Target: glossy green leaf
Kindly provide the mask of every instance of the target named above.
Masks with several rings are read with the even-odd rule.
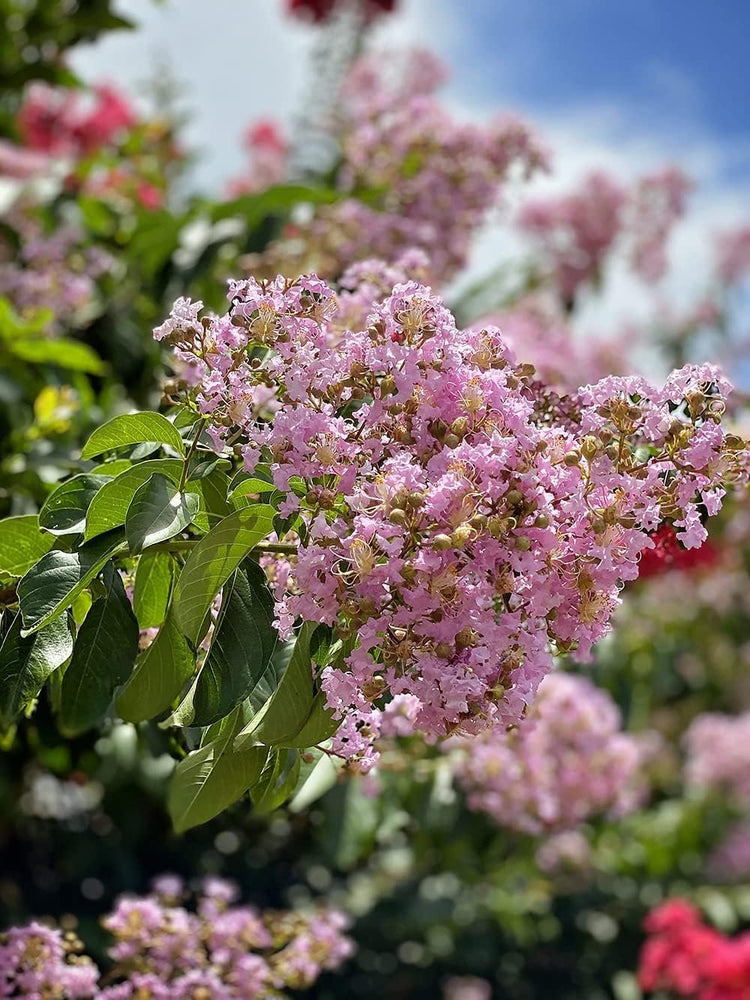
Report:
[[[140,627],[142,629],[159,627],[165,620],[176,565],[172,556],[165,552],[152,552],[143,554],[138,562],[135,577],[133,596],[133,608]]]
[[[273,627],[274,603],[267,586],[264,571],[255,563],[247,560],[236,573],[225,594],[209,652],[195,684],[192,700],[194,725],[204,726],[224,717],[238,704],[251,695],[256,686],[269,675],[269,666],[276,645],[277,635]]]
[[[49,676],[69,658],[73,649],[73,640],[67,620],[62,616],[33,635],[25,637],[21,635],[21,615],[7,610],[0,615],[0,730],[6,730],[33,699],[37,697]]]
[[[39,513],[39,525],[54,534],[80,533],[84,530],[87,511],[94,497],[105,484],[111,481],[108,476],[85,474],[75,476],[58,487],[46,500]]]
[[[298,784],[293,797],[289,805],[289,810],[294,813],[304,812],[311,805],[335,785],[340,770],[343,765],[339,758],[332,758],[329,754],[319,750],[309,751],[303,756]],[[310,758],[306,762],[305,757]]]
[[[335,719],[331,710],[327,707],[325,695],[322,691],[315,695],[309,715],[301,728],[295,735],[280,741],[281,745],[303,749],[313,747],[329,739],[337,731],[342,721]]]
[[[70,553],[59,550],[50,550],[28,571],[18,584],[18,593],[25,635],[38,630],[56,617],[72,604],[79,593],[89,584],[124,541],[124,531],[115,531],[102,536]]]
[[[203,623],[215,597],[237,567],[259,542],[271,531],[274,511],[269,506],[260,504],[231,513],[208,533],[191,552],[175,587],[174,606],[177,621],[190,642],[194,644],[198,641]]]
[[[128,682],[117,700],[117,712],[125,721],[139,722],[156,717],[167,710],[180,693],[195,669],[195,657],[170,612],[150,646],[142,653]]]
[[[138,553],[150,546],[169,539],[184,530],[192,521],[200,507],[200,498],[196,493],[180,492],[165,475],[155,474],[137,489],[127,511],[125,526],[126,535],[131,552]]]
[[[24,515],[0,520],[0,572],[15,577],[21,577],[50,550],[55,542],[51,535],[40,530],[37,515]]]
[[[202,508],[193,521],[199,530],[207,532],[233,510],[227,500],[228,477],[221,469],[214,469],[213,471],[197,478],[189,478],[185,490],[199,494]]]
[[[310,643],[316,624],[304,623],[297,637],[288,666],[278,686],[270,699],[238,736],[237,747],[258,743],[270,746],[287,746],[303,729],[313,708],[314,696]]]
[[[87,514],[85,536],[87,540],[121,525],[124,525],[130,504],[137,490],[155,474],[163,475],[177,484],[182,470],[182,462],[176,459],[154,459],[135,464],[118,475],[115,479],[104,485],[92,501]]]
[[[184,454],[184,445],[178,430],[161,414],[149,410],[137,413],[121,415],[113,418],[93,432],[86,443],[81,454],[82,459],[88,459],[109,451],[146,442],[169,446]]]
[[[75,736],[91,728],[104,717],[110,705],[115,689],[126,681],[134,664],[138,648],[139,628],[119,574],[109,565],[104,574],[105,594],[94,601],[78,633],[71,660],[63,676],[59,718],[62,732],[67,736]]]
[[[248,791],[259,780],[268,752],[264,746],[238,752],[233,749],[233,740],[243,716],[240,707],[223,722],[217,737],[189,754],[178,764],[171,781],[168,797],[168,807],[175,831],[179,833],[209,821]]]
[[[298,750],[273,750],[267,760],[259,779],[250,790],[254,812],[263,815],[271,812],[278,808],[290,797],[298,783],[300,772],[300,756]]]

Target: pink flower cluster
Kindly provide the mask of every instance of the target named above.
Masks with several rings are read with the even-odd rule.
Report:
[[[565,319],[541,303],[530,297],[512,308],[486,316],[481,323],[500,326],[505,340],[519,359],[534,364],[539,379],[547,386],[565,392],[574,391],[582,384],[596,381],[608,374],[624,374],[633,371],[628,356],[633,347],[634,333],[630,329],[610,338],[590,336],[577,337]]]
[[[174,876],[161,876],[148,897],[123,897],[102,923],[116,940],[109,953],[115,964],[106,979],[117,984],[98,988],[99,970],[87,958],[73,954],[83,946],[73,938],[37,924],[11,929],[0,944],[0,997],[47,997],[86,998],[95,996],[103,1000],[135,1000],[146,995],[154,1000],[192,1000],[202,997],[224,1000],[254,1000],[284,996],[283,990],[307,990],[324,970],[335,970],[353,953],[353,942],[343,934],[348,920],[336,910],[320,910],[307,916],[289,911],[259,911],[251,907],[234,905],[238,893],[233,883],[214,878],[205,881],[194,912],[182,906],[186,893],[181,879]]]
[[[287,11],[291,14],[309,19],[316,23],[322,23],[329,19],[337,5],[337,0],[286,0]],[[363,8],[368,17],[374,17],[384,13],[394,12],[397,4],[396,0],[360,0]]]
[[[47,331],[54,334],[76,325],[89,309],[96,308],[97,280],[113,265],[110,256],[100,248],[84,245],[82,231],[74,225],[60,225],[52,233],[46,233],[33,205],[21,198],[1,219],[18,234],[20,248],[17,252],[0,237],[0,295],[7,297],[17,312],[23,316],[43,309],[51,311],[54,317]]]
[[[656,282],[664,276],[668,266],[666,246],[669,235],[674,225],[684,215],[688,196],[692,188],[692,182],[679,168],[672,166],[656,173],[644,176],[637,181],[631,196],[631,216],[628,224],[633,234],[633,245],[631,253],[631,262],[634,272],[649,282]]]
[[[266,188],[279,183],[283,180],[287,172],[289,147],[278,124],[271,119],[261,119],[247,129],[244,138],[244,144],[249,160],[247,174],[229,183],[229,197],[237,197],[246,193]]]
[[[492,994],[492,986],[487,980],[472,976],[453,976],[445,981],[443,988],[443,1000],[491,1000]]]
[[[747,1000],[750,981],[750,932],[730,938],[703,923],[700,913],[687,900],[675,899],[663,904],[652,912],[645,921],[645,928],[649,936],[641,952],[639,966],[639,984],[646,992],[659,991],[690,1000]]]
[[[621,228],[627,194],[624,188],[602,171],[595,171],[586,176],[579,190],[567,195],[553,198],[539,198],[528,201],[521,211],[518,222],[521,228],[538,239],[550,260],[556,283],[564,300],[572,300],[582,282],[599,280],[603,263]]]
[[[333,128],[342,148],[342,160],[335,186],[344,193],[364,190],[379,196],[368,204],[354,197],[317,210],[309,223],[293,226],[285,239],[272,246],[262,259],[270,270],[296,274],[308,269],[336,279],[349,264],[373,256],[392,262],[408,249],[416,247],[428,253],[431,280],[447,280],[466,262],[470,240],[500,196],[503,183],[514,168],[529,174],[545,163],[545,155],[526,123],[506,115],[487,125],[457,123],[433,94],[446,77],[442,65],[428,52],[409,51],[401,61],[376,55],[364,57],[352,68],[344,91],[342,118]]]
[[[750,273],[750,225],[746,225],[721,233],[717,242],[717,258],[716,269],[718,277],[726,284],[733,284]]]
[[[466,793],[469,807],[487,813],[499,824],[514,830],[534,834],[571,830],[590,818],[602,815],[619,816],[633,810],[641,803],[646,790],[639,774],[643,755],[638,740],[622,731],[620,712],[611,697],[583,677],[555,672],[544,679],[526,717],[516,729],[503,730],[498,727],[465,744],[460,744],[455,751],[455,774]]]
[[[632,269],[645,281],[656,282],[667,270],[666,244],[672,228],[684,212],[691,182],[678,168],[668,167],[661,171],[640,178],[630,190],[603,171],[593,171],[586,176],[577,190],[563,196],[531,199],[522,209],[518,221],[521,228],[537,239],[549,263],[562,299],[571,304],[581,285],[600,282],[605,261],[621,235],[627,235],[631,244],[629,253]]]
[[[429,287],[407,281],[373,304],[365,325],[341,333],[336,295],[322,280],[312,277],[230,282],[231,309],[225,316],[200,318],[201,304],[181,299],[154,336],[168,340],[190,372],[193,398],[220,449],[231,446],[251,471],[260,460],[270,463],[276,487],[287,495],[280,512],[302,518],[298,551],[278,577],[277,619],[283,637],[299,619],[326,623],[358,641],[344,666],[326,669],[322,682],[330,705],[343,719],[335,747],[347,756],[367,759],[387,695],[411,694],[420,702],[415,727],[432,739],[519,721],[552,662],[549,645],[585,654],[606,630],[623,581],[637,578],[639,554],[652,544],[649,533],[665,518],[672,520],[685,547],[699,546],[706,537],[700,510],[718,511],[724,492],[721,481],[736,476],[742,442],[725,435],[719,423],[729,385],[714,366],[685,367],[657,388],[641,378],[607,378],[566,400],[544,392],[528,366],[517,366],[497,328],[458,330],[453,317]]]
[[[32,921],[28,926],[12,928],[0,936],[0,998],[24,997],[39,1000],[64,997],[69,1000],[95,996],[100,971],[90,960],[77,954],[82,946],[74,937]]]
[[[687,756],[685,767],[685,779],[688,785],[699,789],[728,795],[738,805],[750,805],[750,711],[735,717],[717,713],[705,713],[696,717],[686,732],[684,739]]]
[[[50,155],[77,158],[88,155],[109,144],[121,133],[133,127],[137,120],[135,112],[126,98],[111,85],[102,84],[94,88],[91,101],[82,102],[80,92],[66,88],[56,88],[44,83],[34,82],[27,91],[16,121],[24,144],[29,149]]]

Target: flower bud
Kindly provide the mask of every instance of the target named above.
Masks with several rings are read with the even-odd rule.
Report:
[[[600,445],[599,441],[592,435],[586,435],[583,440],[581,447],[581,451],[583,455],[587,460],[591,460],[598,452]]]
[[[389,515],[389,521],[394,524],[398,525],[402,525],[406,524],[408,517],[405,511],[400,508],[394,508]]]
[[[456,636],[455,642],[457,650],[461,650],[473,647],[476,643],[477,635],[471,627],[464,627]]]
[[[522,551],[526,551],[530,550],[531,546],[531,540],[526,536],[519,536],[516,540],[516,548]]]
[[[574,449],[566,453],[563,460],[565,465],[569,467],[574,467],[579,465],[581,457],[581,453],[577,450]]]
[[[454,648],[450,643],[444,642],[439,642],[435,647],[435,652],[438,657],[448,660],[452,659],[454,654]]]
[[[451,536],[440,532],[439,534],[435,535],[432,542],[433,548],[439,551],[447,550],[453,547]]]
[[[473,537],[474,533],[470,524],[465,523],[458,526],[453,532],[451,536],[451,541],[454,547],[459,548],[463,548]]]

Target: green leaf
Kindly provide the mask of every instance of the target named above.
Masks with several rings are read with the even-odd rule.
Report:
[[[75,736],[91,728],[104,717],[110,705],[115,688],[126,681],[133,666],[138,648],[139,628],[119,574],[110,565],[105,571],[105,594],[93,603],[78,633],[71,660],[63,677],[60,708],[60,725],[64,736]]]
[[[294,736],[283,739],[283,746],[303,749],[315,746],[330,738],[338,729],[341,723],[340,719],[335,719],[331,710],[327,707],[325,694],[321,691],[316,694],[309,715],[301,729]]]
[[[269,746],[289,746],[304,728],[313,708],[314,696],[310,643],[316,624],[304,623],[297,637],[289,664],[275,692],[251,722],[243,728],[237,739],[237,748],[253,743],[262,743]]]
[[[159,715],[168,709],[173,701],[180,693],[195,669],[195,659],[170,610],[156,637],[139,659],[135,669],[117,701],[117,713],[125,720],[131,722],[141,722]]]
[[[178,430],[162,415],[151,410],[114,417],[92,433],[84,447],[81,454],[82,459],[89,459],[108,451],[142,443],[168,445],[180,453],[184,453],[184,444]]]
[[[259,495],[272,493],[276,490],[272,483],[268,483],[255,477],[251,477],[244,480],[232,490],[228,498],[230,502],[235,506],[240,506],[247,502],[246,498],[250,495]]]
[[[302,763],[300,779],[293,798],[289,805],[289,810],[294,813],[299,813],[304,811],[331,788],[335,785],[340,768],[330,755],[321,751],[310,751],[308,755],[312,757],[310,764]]]
[[[85,537],[88,540],[115,527],[125,524],[129,506],[137,490],[156,473],[167,477],[175,482],[179,480],[182,468],[182,461],[175,459],[153,459],[134,465],[122,472],[113,480],[105,485],[92,501],[87,514]]]
[[[73,649],[73,641],[67,620],[61,617],[33,635],[25,637],[21,635],[21,614],[5,611],[0,618],[0,730],[6,730],[26,707],[31,702],[38,696],[48,677],[70,657]]]
[[[24,635],[39,629],[55,618],[71,605],[79,593],[87,586],[117,549],[124,543],[124,532],[115,531],[101,537],[70,553],[59,550],[48,551],[26,574],[18,584],[18,595],[23,618]]]
[[[181,493],[165,475],[155,474],[135,492],[127,512],[125,526],[127,540],[131,551],[137,553],[150,546],[173,537],[190,524],[200,508],[200,497],[195,493]]]
[[[269,813],[280,807],[291,795],[298,783],[300,772],[300,756],[297,750],[272,750],[258,781],[250,790],[254,812],[261,815]]]
[[[21,577],[49,551],[54,543],[54,537],[40,530],[37,515],[24,515],[0,520],[0,573],[5,573],[13,577]]]
[[[86,513],[94,497],[103,486],[111,480],[108,476],[81,474],[75,476],[58,487],[46,500],[39,513],[39,525],[54,534],[80,533],[84,530]]]
[[[175,769],[168,795],[168,807],[175,831],[180,833],[210,820],[239,798],[259,780],[268,752],[265,747],[256,747],[240,752],[234,751],[232,745],[236,731],[244,717],[241,706],[222,723],[219,735],[184,758]]]
[[[243,195],[231,201],[221,203],[211,209],[213,222],[232,217],[242,217],[251,228],[261,222],[266,216],[290,212],[297,204],[322,204],[335,202],[341,197],[335,190],[326,188],[314,188],[291,184],[272,187],[260,192]]]
[[[10,350],[18,358],[29,363],[48,364],[70,371],[82,372],[87,374],[100,375],[106,371],[106,366],[94,351],[86,344],[69,338],[57,338],[53,339],[24,339],[10,342]]]
[[[175,587],[174,606],[176,618],[185,635],[192,644],[197,643],[203,623],[216,595],[237,567],[256,545],[271,531],[274,512],[272,507],[258,504],[232,513],[225,518],[204,537],[191,552]]]
[[[176,565],[170,553],[163,552],[151,552],[143,554],[138,562],[135,577],[133,596],[133,608],[140,627],[142,629],[159,627],[165,620]]]
[[[185,489],[198,494],[201,501],[201,510],[195,518],[194,522],[196,527],[201,531],[208,532],[213,524],[217,523],[231,512],[232,508],[227,501],[227,491],[228,479],[225,473],[218,469],[197,478],[189,478]]]
[[[269,667],[278,636],[273,626],[274,602],[266,584],[265,574],[257,564],[248,560],[239,569],[225,594],[209,652],[196,682],[192,698],[194,725],[206,726],[225,716],[238,704],[248,697],[262,680],[269,675]]]

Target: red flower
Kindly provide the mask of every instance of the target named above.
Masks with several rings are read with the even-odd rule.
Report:
[[[733,938],[727,937],[703,923],[698,912],[690,903],[680,899],[667,902],[655,910],[646,918],[645,927],[650,936],[645,943],[641,952],[638,974],[640,986],[645,991],[661,990],[689,1000],[750,1000],[750,934],[746,933]]]
[[[639,567],[639,577],[645,579],[673,570],[687,571],[698,567],[712,565],[718,559],[718,551],[711,542],[706,542],[698,548],[686,549],[680,544],[675,529],[664,521],[651,537],[655,547],[642,551]]]
[[[311,19],[317,23],[323,22],[332,14],[338,0],[287,0],[287,9],[289,13]],[[373,17],[383,13],[389,13],[394,11],[396,6],[396,0],[362,0],[368,17]]]

